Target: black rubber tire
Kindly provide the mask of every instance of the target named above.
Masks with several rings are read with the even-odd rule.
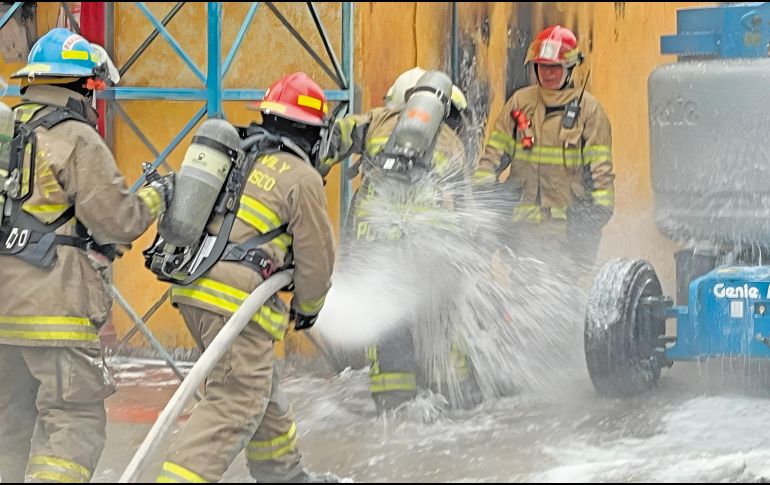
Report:
[[[599,394],[612,397],[626,397],[642,393],[654,387],[659,379],[663,360],[659,354],[660,348],[659,336],[665,334],[665,319],[649,319],[649,325],[645,325],[640,317],[639,304],[642,298],[663,295],[660,282],[651,265],[644,260],[616,259],[608,262],[601,270],[593,282],[586,311],[584,338],[585,357],[590,378]]]

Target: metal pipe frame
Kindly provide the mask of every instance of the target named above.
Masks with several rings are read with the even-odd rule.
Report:
[[[179,2],[159,21],[144,2],[133,2],[154,27],[153,31],[142,43],[119,70],[121,75],[125,74],[150,46],[159,35],[164,37],[174,51],[204,85],[200,88],[112,87],[97,93],[98,99],[108,100],[108,113],[113,109],[129,126],[155,157],[153,168],[165,163],[165,159],[181,141],[206,114],[210,117],[223,117],[222,103],[226,101],[250,101],[263,99],[266,89],[224,89],[224,80],[234,61],[257,12],[260,2],[253,2],[226,57],[222,61],[222,20],[223,14],[221,2],[207,2],[208,25],[207,76],[202,72],[175,38],[171,35],[166,27],[186,2]],[[336,56],[327,32],[314,5],[307,1],[309,11],[333,68],[323,61],[286,17],[270,2],[265,2],[283,25],[340,88],[336,90],[325,90],[327,100],[341,103],[334,111],[339,117],[353,111],[354,94],[353,69],[353,31],[354,23],[352,2],[342,2],[342,30],[341,63]],[[205,104],[160,153],[117,102],[124,100],[150,100],[201,101]],[[344,219],[350,197],[350,182],[341,176],[342,194],[340,212]],[[0,20],[0,29],[4,26],[24,2],[15,2]],[[105,44],[112,44],[114,35],[114,25],[105,25]],[[18,86],[9,86],[7,95],[19,97],[20,93]],[[143,175],[131,188],[135,191],[143,182]],[[110,17],[114,23],[114,11],[110,10]],[[342,168],[348,167],[349,163],[345,161]],[[112,133],[107,133],[108,140],[112,138]]]
[[[127,72],[158,36],[160,32],[156,27],[153,31],[137,49],[119,70],[120,77],[122,76]],[[161,23],[165,28],[168,24],[179,11],[186,2],[178,2],[164,18]],[[114,23],[114,16],[111,23],[106,21],[105,24],[112,26]],[[106,2],[112,6],[113,2]]]

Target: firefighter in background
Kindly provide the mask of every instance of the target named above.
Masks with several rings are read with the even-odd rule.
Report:
[[[332,140],[331,156],[325,160],[325,170],[355,153],[363,155],[353,169],[360,168],[362,177],[361,185],[352,198],[346,231],[351,241],[351,250],[358,244],[370,245],[401,236],[393,234],[392,228],[376,227],[381,221],[371,221],[367,205],[379,196],[373,160],[384,148],[396,126],[409,94],[427,71],[417,67],[401,74],[385,95],[385,106],[361,115],[349,115],[336,123]],[[424,387],[425,376],[420,375],[413,336],[408,325],[388,334],[378,344],[367,349],[370,365],[370,390],[379,413],[394,408],[416,396],[418,387]],[[466,98],[457,87],[453,85],[450,97],[450,112],[440,128],[433,155],[430,177],[460,188],[468,177],[463,144],[455,132],[459,129],[462,112],[467,108]],[[452,345],[451,350],[455,376],[465,387],[473,381],[472,370],[460,345]],[[467,406],[467,402],[452,402],[453,405]],[[450,209],[456,201],[446,201]]]
[[[109,316],[112,298],[106,289],[94,261],[106,264],[115,254],[114,245],[127,244],[139,237],[164,210],[173,192],[173,176],[160,177],[134,194],[129,192],[109,149],[96,130],[97,115],[92,106],[94,91],[119,78],[110,75],[109,59],[85,39],[65,29],[54,29],[39,39],[30,52],[27,65],[11,76],[21,80],[22,103],[14,108],[17,141],[26,136],[25,146],[14,140],[11,149],[0,150],[0,206],[4,208],[0,225],[0,366],[0,475],[4,482],[30,481],[89,482],[106,442],[105,398],[114,392],[112,381],[103,361],[98,332]],[[29,179],[20,175],[35,167]]]
[[[548,256],[564,257],[582,272],[593,264],[601,237],[601,229],[613,215],[614,191],[610,122],[598,101],[581,86],[575,86],[573,79],[574,68],[583,60],[575,35],[569,30],[557,25],[544,29],[530,45],[525,63],[533,65],[537,84],[520,89],[506,102],[483,153],[474,176],[474,183],[481,187],[496,183],[501,173],[510,165],[510,174],[504,183],[506,195],[517,202],[512,215],[514,222],[526,224],[526,229],[513,232],[536,243],[530,245],[535,252],[550,248],[559,253]]]
[[[282,139],[282,144],[274,151],[259,155],[245,185],[236,219],[229,238],[232,243],[243,244],[258,235],[279,234],[251,251],[247,262],[218,261],[208,272],[188,286],[173,286],[171,298],[202,351],[209,346],[228,320],[250,293],[275,271],[294,259],[294,296],[290,311],[276,295],[263,305],[216,366],[207,381],[204,395],[171,447],[158,480],[162,482],[215,482],[220,480],[240,450],[244,448],[252,476],[262,482],[319,482],[336,480],[334,476],[312,474],[304,469],[297,444],[298,432],[289,402],[280,388],[274,360],[274,343],[283,339],[290,321],[290,312],[296,315],[295,330],[309,329],[314,325],[329,290],[335,252],[332,227],[327,214],[323,180],[311,158],[321,139],[321,127],[326,124],[327,102],[321,88],[304,73],[298,72],[283,77],[273,84],[256,108],[262,112],[262,128]]]

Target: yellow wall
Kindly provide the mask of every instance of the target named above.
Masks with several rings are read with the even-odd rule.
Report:
[[[581,2],[577,3],[539,2],[460,2],[459,11],[461,61],[460,83],[467,91],[480,123],[494,121],[511,90],[529,79],[521,64],[528,40],[543,27],[558,22],[575,30],[588,57],[576,76],[581,83],[590,67],[591,73],[588,89],[600,100],[612,120],[617,179],[617,211],[606,230],[599,258],[626,256],[648,258],[655,264],[669,293],[673,292],[673,244],[659,235],[653,226],[648,154],[647,77],[657,65],[676,60],[659,54],[659,35],[676,32],[676,9],[698,3]],[[451,4],[415,2],[390,3],[362,2],[355,4],[355,78],[362,110],[378,105],[391,82],[401,72],[418,64],[425,68],[449,68]],[[324,88],[336,88],[263,4],[225,81],[227,87],[263,88],[282,74],[296,70],[307,70]],[[122,105],[157,148],[161,150],[201,105],[189,102],[124,101]],[[198,87],[202,85],[160,37],[124,78],[124,85]],[[142,313],[165,289],[143,267],[141,250],[151,242],[149,234],[135,244],[133,251],[117,264],[117,283],[137,310]],[[187,3],[168,27],[205,74],[206,42],[205,3]],[[116,4],[116,63],[121,66],[152,29],[136,7],[126,2]],[[122,122],[115,126],[115,155],[128,180],[137,179],[140,161],[152,159],[150,153]],[[176,312],[165,306],[151,326],[170,348],[192,345]],[[226,2],[224,7],[223,38],[225,56],[250,5]],[[316,4],[336,47],[341,36],[341,10],[338,3],[325,2]],[[277,5],[304,32],[315,31],[304,3]],[[337,224],[339,203],[339,175],[334,171],[327,186],[330,214]],[[239,103],[227,103],[225,110],[229,120],[244,124],[255,116]],[[55,20],[55,8],[41,3],[41,32]],[[159,19],[172,7],[171,1],[147,4]],[[178,167],[190,137],[168,158],[172,166]],[[118,309],[114,319],[121,335],[131,325]],[[318,35],[308,35],[308,41],[319,53],[323,51]],[[0,64],[0,73],[7,74],[16,67]]]

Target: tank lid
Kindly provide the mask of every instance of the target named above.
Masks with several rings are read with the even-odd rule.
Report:
[[[770,2],[741,2],[725,4],[718,6],[681,9],[677,11],[677,34],[661,36],[661,53],[678,55],[682,58],[695,57],[724,58],[753,58],[768,57],[768,44],[770,40]]]

